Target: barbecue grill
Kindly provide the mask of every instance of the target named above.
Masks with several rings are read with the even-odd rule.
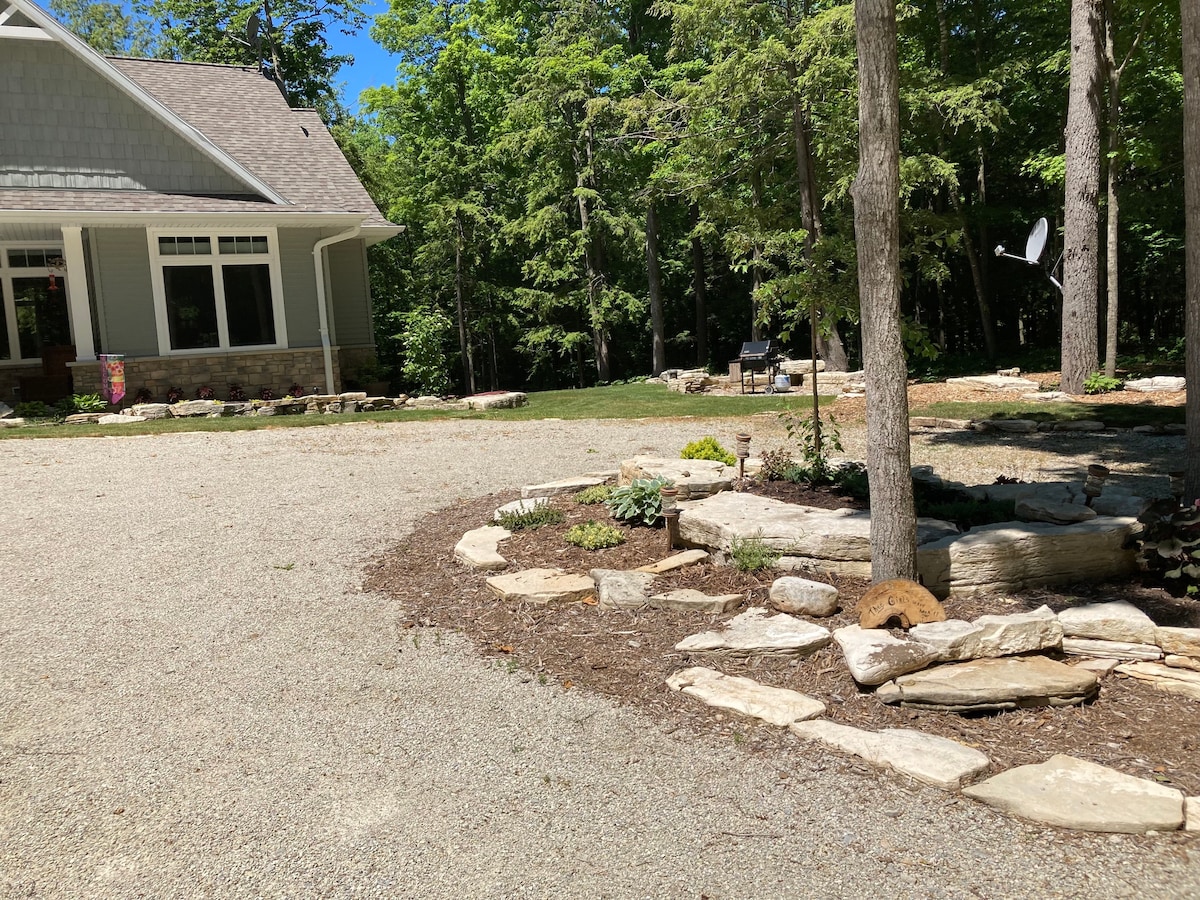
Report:
[[[774,378],[777,373],[779,358],[779,344],[773,340],[744,342],[740,353],[736,361],[740,367],[741,393],[746,394],[746,373],[750,374],[750,393],[758,393],[755,389],[755,375],[759,372],[765,373],[766,377],[765,393],[774,393]]]

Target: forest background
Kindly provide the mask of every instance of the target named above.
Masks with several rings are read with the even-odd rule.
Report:
[[[262,65],[294,105],[318,108],[381,210],[408,230],[369,252],[377,337],[384,377],[419,392],[583,386],[696,365],[722,371],[745,339],[778,338],[793,356],[808,356],[810,322],[816,318],[821,355],[833,369],[860,366],[857,269],[851,190],[859,161],[854,5],[833,0],[563,0],[554,4],[525,0],[395,0],[371,21],[356,3],[148,0],[132,5],[53,0],[56,15],[103,53]],[[1020,255],[1029,226],[1042,215],[1050,220],[1049,262],[1061,251],[1071,12],[1070,0],[924,0],[898,4],[901,119],[901,297],[909,368],[918,374],[1018,364],[1057,368],[1062,298],[1041,269],[993,255],[1001,242]],[[1103,368],[1184,360],[1183,97],[1179,5],[1168,0],[1107,0],[1101,105],[1103,160],[1101,282],[1096,296]],[[399,60],[351,113],[337,89],[339,70],[353,60],[334,51],[337,33],[363,30]]]

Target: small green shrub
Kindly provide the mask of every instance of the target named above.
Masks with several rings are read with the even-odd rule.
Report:
[[[1180,506],[1176,500],[1155,501],[1138,519],[1145,526],[1138,542],[1138,562],[1141,569],[1163,579],[1163,587],[1173,594],[1194,596],[1200,593],[1200,506]]]
[[[607,502],[611,496],[613,491],[613,487],[608,485],[597,485],[585,489],[576,493],[574,497],[575,501],[581,505],[590,505]]]
[[[632,484],[616,487],[606,502],[614,517],[620,520],[637,524],[654,525],[661,516],[661,488],[674,484],[670,480],[660,476],[652,479],[635,479]]]
[[[809,476],[808,470],[794,460],[790,453],[783,449],[765,451],[762,456],[762,464],[758,477],[765,481],[788,481],[794,483],[800,483],[808,480]]]
[[[22,418],[47,418],[55,415],[55,411],[41,401],[27,401],[25,402],[17,403],[14,410],[16,416]]]
[[[1085,394],[1097,394],[1120,390],[1124,383],[1119,379],[1114,377],[1108,376],[1101,372],[1094,372],[1085,378],[1084,387]]]
[[[729,554],[736,569],[741,572],[754,572],[773,567],[782,556],[781,552],[769,546],[759,534],[748,538],[734,537],[731,543]]]
[[[681,453],[681,458],[719,461],[729,466],[736,466],[736,456],[721,446],[713,436],[707,436],[687,444]]]
[[[542,504],[523,512],[508,512],[502,513],[495,523],[511,531],[530,530],[549,525],[558,524],[565,520],[565,514],[559,509],[548,504]]]
[[[568,543],[590,551],[616,546],[624,542],[626,538],[619,528],[610,525],[590,520],[585,523],[578,524],[569,529],[564,537]]]
[[[869,482],[865,464],[858,462],[848,462],[835,469],[832,473],[833,483],[840,489],[849,495],[860,500],[869,499]]]

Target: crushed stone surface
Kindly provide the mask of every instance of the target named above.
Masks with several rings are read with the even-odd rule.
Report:
[[[784,755],[755,755],[725,740],[665,732],[659,723],[598,697],[535,680],[486,660],[452,632],[402,628],[402,607],[359,588],[366,561],[402,541],[420,541],[409,523],[458,499],[609,467],[639,452],[674,456],[685,443],[710,432],[728,445],[744,422],[432,422],[0,443],[0,548],[0,897],[774,898],[779,897],[1192,897],[1200,895],[1200,843],[1188,835],[1084,836],[1010,820],[968,800],[868,770],[850,759],[796,742]],[[1166,471],[1183,440],[1160,438],[1135,452],[1076,436],[1001,442],[914,436],[913,460],[967,480],[986,471],[986,457],[1003,460],[1001,474],[1080,471],[1104,453],[1128,453],[1130,477]],[[851,455],[863,440],[849,428],[843,436]]]

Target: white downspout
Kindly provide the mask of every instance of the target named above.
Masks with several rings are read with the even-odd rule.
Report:
[[[358,236],[361,229],[361,223],[345,231],[316,242],[313,249],[314,266],[318,301],[319,329],[322,345],[327,394],[334,394],[334,382],[331,343],[330,343],[323,251],[326,247]]]

